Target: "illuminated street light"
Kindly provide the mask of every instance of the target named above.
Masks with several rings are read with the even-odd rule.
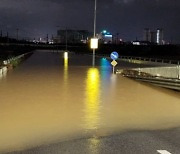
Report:
[[[96,38],[92,38],[91,41],[91,49],[97,49],[98,47],[98,39]]]
[[[68,52],[64,52],[64,59],[68,59]]]

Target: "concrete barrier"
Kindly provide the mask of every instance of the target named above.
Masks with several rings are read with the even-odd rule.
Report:
[[[134,70],[147,73],[152,75],[153,76],[159,76],[167,78],[172,78],[179,79],[180,77],[180,70],[179,66],[172,66],[168,67],[161,67],[145,68],[140,68],[140,71],[139,68],[131,69]]]

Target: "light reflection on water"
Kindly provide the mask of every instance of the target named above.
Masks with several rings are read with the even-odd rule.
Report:
[[[68,52],[64,52],[64,83],[67,84],[68,80]]]
[[[63,57],[63,53],[60,55],[49,53],[37,52],[29,59],[12,71],[8,73],[5,80],[1,80],[0,97],[0,152],[6,150],[21,149],[54,142],[67,140],[78,137],[84,137],[88,134],[95,136],[100,136],[131,129],[165,129],[180,126],[180,108],[179,93],[172,91],[139,83],[120,76],[111,74],[111,68],[108,61],[98,59],[100,66],[93,68],[87,64],[91,64],[91,57],[87,56],[77,55],[72,54],[68,59],[58,57]],[[96,150],[98,151],[99,140],[96,138],[89,140],[91,146],[97,147]]]
[[[100,79],[99,70],[96,68],[90,68],[87,73],[86,85],[85,94],[86,92],[85,99],[85,128],[87,129],[94,130],[98,128],[98,126],[100,119],[100,100]]]

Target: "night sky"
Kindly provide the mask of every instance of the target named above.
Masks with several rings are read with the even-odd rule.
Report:
[[[56,36],[57,29],[65,29],[66,27],[70,29],[83,29],[93,31],[93,22],[94,0],[0,0],[0,30],[3,30],[3,35],[6,35],[7,31],[9,32],[9,36],[14,37],[16,36],[16,29],[19,28],[19,36],[22,38],[33,38],[46,37],[47,34]],[[151,30],[155,30],[158,28],[163,28],[165,40],[169,41],[173,41],[175,43],[180,43],[180,0],[97,0],[97,31],[99,32],[105,29],[109,31],[113,34],[119,33],[119,37],[126,41],[136,40],[136,37],[143,40],[143,28],[150,28]]]

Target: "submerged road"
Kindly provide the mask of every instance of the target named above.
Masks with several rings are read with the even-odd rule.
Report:
[[[109,60],[102,58],[96,58],[96,67],[91,67],[92,61],[91,56],[79,55],[73,54],[65,55],[62,53],[54,53],[46,51],[36,51],[32,56],[16,68],[8,72],[7,75],[0,78],[0,123],[0,153],[19,154],[70,154],[82,154],[86,153],[93,154],[107,154],[111,153],[128,154],[180,154],[180,97],[179,92],[173,91],[134,81],[119,75],[113,75]],[[120,62],[118,67],[134,67],[126,62]]]

